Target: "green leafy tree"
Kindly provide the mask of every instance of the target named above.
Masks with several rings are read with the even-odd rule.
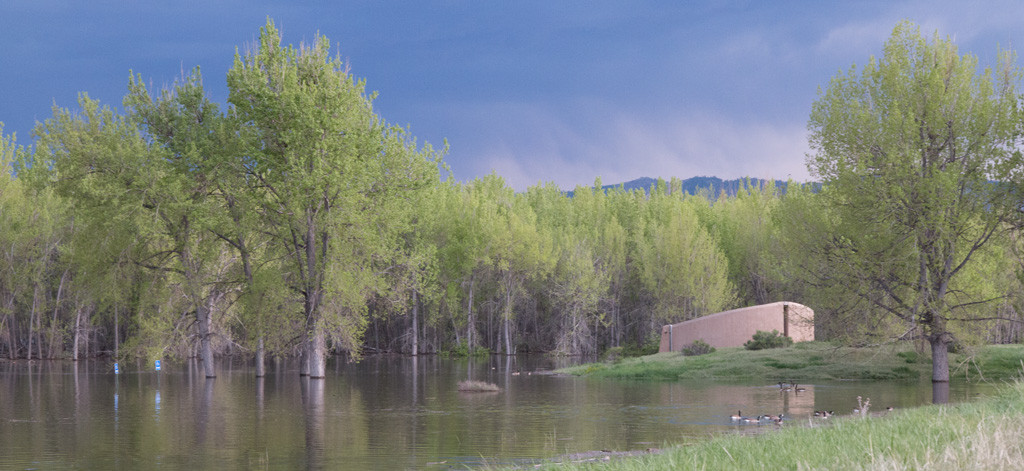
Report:
[[[398,204],[398,195],[436,182],[436,157],[429,148],[419,152],[401,128],[386,126],[374,113],[364,82],[355,80],[337,57],[331,57],[330,41],[319,35],[311,45],[282,47],[280,34],[269,19],[252,51],[237,57],[228,75],[229,99],[239,123],[244,155],[251,159],[248,176],[258,181],[260,210],[273,242],[280,250],[291,287],[302,299],[305,335],[303,373],[315,378],[324,378],[328,336],[349,348],[355,348],[366,324],[366,297],[380,288],[380,277],[374,271],[375,257],[386,251],[386,238],[379,231],[381,219],[393,214],[389,205]]]
[[[142,203],[163,221],[164,234],[173,241],[170,252],[175,254],[176,265],[174,269],[182,276],[185,297],[194,301],[201,355],[207,377],[214,377],[212,336],[216,305],[228,292],[223,273],[223,267],[215,266],[223,261],[223,243],[214,236],[216,225],[215,215],[223,204],[215,195],[221,175],[218,171],[224,159],[220,154],[232,151],[233,129],[228,126],[216,105],[210,102],[203,89],[201,75],[197,69],[172,89],[166,89],[154,100],[140,79],[132,78],[129,84],[129,92],[124,101],[130,119],[143,131],[153,153],[153,164],[165,163],[166,169],[150,197],[162,200],[160,204]]]
[[[856,287],[864,281],[847,275],[845,271],[837,269],[836,256],[833,243],[839,231],[838,217],[823,198],[814,191],[811,184],[789,183],[786,194],[772,213],[773,224],[779,231],[779,254],[777,258],[781,280],[785,280],[784,287],[787,299],[792,299],[814,308],[816,337],[849,342],[862,341],[866,338],[889,335],[889,329],[883,329],[875,321],[887,319],[875,314],[873,305],[857,293],[863,290]]]
[[[404,195],[401,204],[386,205],[393,210],[389,215],[381,217],[381,238],[386,241],[386,249],[380,258],[381,272],[386,273],[386,287],[381,300],[385,302],[388,311],[397,319],[407,318],[408,322],[402,322],[407,328],[402,335],[404,350],[415,356],[421,353],[421,334],[428,318],[425,306],[433,304],[441,297],[438,281],[438,246],[433,231],[438,229],[439,220],[444,219],[440,210],[444,190],[436,184]]]
[[[598,193],[580,187],[570,200],[554,185],[531,187],[525,195],[537,215],[538,226],[546,228],[544,232],[551,240],[553,245],[554,269],[541,286],[540,295],[548,300],[555,327],[554,349],[557,353],[572,355],[589,355],[597,353],[599,335],[604,319],[602,303],[609,296],[609,262],[597,254],[603,240],[600,228],[609,222],[602,210],[603,192]]]
[[[655,319],[674,322],[693,318],[720,311],[734,302],[735,295],[728,277],[727,261],[710,234],[698,221],[697,208],[707,206],[707,201],[701,197],[682,197],[678,193],[670,194],[662,186],[652,192],[639,253],[642,263],[641,278],[644,286],[653,297]]]
[[[438,289],[442,291],[440,302],[447,313],[457,344],[465,342],[468,352],[477,347],[477,331],[475,327],[474,297],[477,283],[476,272],[483,256],[481,247],[483,234],[478,228],[481,221],[473,207],[473,201],[465,185],[451,181],[438,186],[431,201],[434,205],[431,209],[435,217],[429,219],[424,235],[435,248]],[[461,334],[465,327],[465,335]]]
[[[758,186],[747,180],[734,197],[720,197],[706,212],[707,226],[728,260],[729,278],[737,289],[742,304],[747,305],[763,304],[779,300],[781,285],[778,276],[776,257],[779,253],[779,238],[772,214],[780,199],[777,189],[772,181]]]
[[[215,376],[211,343],[213,314],[224,293],[215,282],[219,267],[218,246],[205,228],[210,203],[208,169],[211,162],[207,147],[194,141],[176,147],[147,139],[140,130],[135,116],[120,116],[83,94],[80,99],[81,113],[73,114],[67,110],[55,108],[54,117],[39,126],[34,165],[51,170],[52,185],[58,193],[74,203],[75,213],[88,229],[84,234],[106,234],[112,231],[128,231],[135,236],[134,264],[166,274],[172,285],[173,299],[184,303],[194,315],[200,354],[207,377]],[[147,348],[151,355],[159,355],[164,348]],[[167,333],[154,333],[152,339],[158,343]],[[131,93],[125,101],[130,108],[134,105]]]
[[[61,356],[70,335],[72,343],[71,357],[77,359],[81,350],[89,351],[89,343],[81,340],[82,334],[93,320],[113,322],[113,326],[104,326],[116,358],[119,354],[124,314],[133,309],[129,305],[132,292],[142,275],[134,263],[137,237],[133,230],[124,230],[133,212],[112,210],[113,204],[91,204],[97,201],[74,201],[56,196],[56,191],[66,191],[81,181],[50,182],[51,172],[45,165],[34,165],[38,156],[30,150],[18,147],[16,159],[5,162],[18,167],[19,179],[11,179],[15,192],[6,192],[7,199],[19,194],[29,200],[17,205],[18,209],[45,208],[52,215],[58,205],[61,209],[61,236],[56,242],[60,260],[59,271],[50,270],[47,282],[55,291],[49,328],[49,356],[55,358]],[[17,230],[18,225],[9,221],[0,226],[27,234],[31,231]],[[35,230],[46,226],[37,221],[30,226]],[[27,280],[27,277],[0,277],[12,280]],[[27,261],[17,264],[24,269],[31,265]],[[99,186],[104,184],[94,178],[91,184]],[[31,263],[43,260],[34,256]],[[96,170],[110,170],[98,165]],[[8,217],[18,212],[7,212]]]
[[[46,307],[46,293],[52,270],[57,262],[57,253],[63,232],[61,226],[62,215],[45,187],[37,191],[12,175],[12,165],[26,151],[15,144],[13,136],[9,138],[0,134],[0,314],[0,332],[5,333],[9,357],[14,360],[23,351],[26,358],[43,357],[42,320]]]
[[[156,97],[152,96],[142,81],[132,77],[125,103],[130,115],[156,147],[166,151],[177,164],[173,169],[185,183],[196,189],[194,200],[203,206],[197,206],[190,216],[211,246],[225,248],[236,255],[237,262],[228,259],[225,276],[219,277],[209,297],[217,297],[232,292],[238,292],[245,335],[255,344],[257,377],[265,374],[265,339],[272,326],[282,327],[283,323],[267,318],[270,311],[279,312],[280,296],[276,289],[283,277],[273,251],[266,248],[267,241],[258,216],[258,188],[254,179],[246,178],[249,161],[241,152],[237,121],[223,114],[205,93],[198,67],[172,89],[165,89]],[[206,326],[202,351],[210,350],[210,330]],[[217,254],[209,253],[207,257],[217,258]],[[281,348],[277,341],[275,351]]]
[[[961,56],[952,41],[935,36],[929,41],[909,22],[897,25],[880,59],[872,58],[865,67],[836,76],[815,101],[809,122],[811,153],[807,166],[824,184],[823,194],[837,217],[836,237],[832,240],[832,258],[849,276],[863,281],[855,285],[861,295],[887,314],[921,327],[932,348],[933,382],[949,381],[948,346],[953,339],[953,323],[973,319],[973,307],[988,300],[971,287],[956,282],[970,270],[978,255],[1005,226],[1007,219],[1018,209],[1011,182],[1020,177],[1020,97],[1016,88],[1020,73],[1008,51],[1000,54],[997,66],[978,73],[978,59],[969,55]]]

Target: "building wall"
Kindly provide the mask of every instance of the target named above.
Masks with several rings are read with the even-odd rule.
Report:
[[[717,348],[741,346],[753,336],[756,331],[769,331],[776,330],[792,338],[795,342],[810,341],[814,340],[814,312],[808,307],[794,302],[778,302],[769,304],[747,307],[718,313],[676,324],[663,326],[659,352],[677,351],[699,339]]]

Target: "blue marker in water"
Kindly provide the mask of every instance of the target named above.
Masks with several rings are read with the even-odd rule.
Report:
[[[156,371],[160,371],[161,369],[161,361],[159,360],[155,360],[155,369]]]
[[[119,367],[118,363],[115,363],[114,366],[114,371],[115,375],[119,374]]]

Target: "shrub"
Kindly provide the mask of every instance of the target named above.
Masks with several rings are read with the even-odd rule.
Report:
[[[610,363],[617,363],[621,362],[626,355],[626,351],[624,347],[620,346],[610,348],[603,353],[603,361]]]
[[[458,344],[448,345],[440,351],[440,355],[445,358],[458,358],[487,356],[491,353],[489,350],[481,346],[477,346],[471,351],[470,351],[466,342],[459,342]]]
[[[905,352],[900,352],[896,354],[896,356],[903,359],[906,363],[911,364],[917,363],[921,361],[920,355],[915,351],[903,351]]]
[[[681,351],[684,356],[697,356],[714,352],[716,349],[701,339],[698,339],[689,345],[682,347]]]
[[[748,350],[758,350],[772,348],[781,348],[791,346],[793,341],[790,337],[781,335],[776,329],[771,332],[762,331],[758,330],[753,336],[751,340],[746,342],[743,346]]]
[[[658,353],[660,348],[660,334],[655,334],[650,337],[641,345],[633,341],[629,341],[624,344],[621,353],[622,357],[634,357],[650,355]]]
[[[898,378],[905,379],[917,379],[920,377],[920,373],[914,370],[907,366],[903,365],[902,366],[898,366],[892,369],[893,374]]]
[[[449,344],[444,346],[439,353],[443,358],[463,358],[469,356],[468,344],[461,342],[456,344]]]

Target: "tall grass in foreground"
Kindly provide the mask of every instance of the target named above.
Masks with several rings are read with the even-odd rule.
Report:
[[[995,397],[977,402],[943,406],[930,406],[893,412],[884,416],[834,419],[789,424],[779,431],[758,436],[725,436],[690,446],[671,447],[662,453],[590,463],[563,463],[552,465],[549,469],[628,470],[675,469],[842,469],[846,470],[963,469],[1024,469],[1024,381],[1008,386]]]

